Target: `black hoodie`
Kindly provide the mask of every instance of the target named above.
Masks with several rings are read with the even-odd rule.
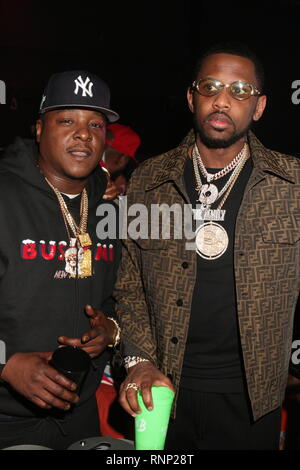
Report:
[[[65,271],[66,263],[64,254],[69,245],[66,229],[56,196],[43,177],[36,165],[37,149],[34,142],[22,140],[18,138],[0,161],[0,219],[1,223],[0,236],[0,363],[5,363],[15,352],[41,352],[52,351],[58,347],[57,339],[59,336],[80,337],[90,329],[89,319],[84,311],[84,305],[89,304],[96,308],[100,308],[113,317],[113,301],[111,296],[120,254],[120,242],[115,239],[97,239],[96,226],[101,218],[95,214],[99,204],[111,204],[115,210],[115,204],[101,200],[106,188],[106,177],[100,166],[90,176],[87,188],[89,203],[88,231],[93,241],[92,254],[93,275],[85,278],[72,277]],[[0,414],[15,416],[27,416],[38,415],[41,410],[11,389],[9,385],[0,383]],[[93,361],[93,366],[84,384],[79,405],[93,395],[101,379],[102,373],[109,356],[107,351]],[[78,222],[80,202],[80,195],[73,199],[65,198],[70,211]]]

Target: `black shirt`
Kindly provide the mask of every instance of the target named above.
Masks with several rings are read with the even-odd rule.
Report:
[[[201,257],[197,254],[197,276],[193,296],[190,323],[183,366],[181,386],[206,392],[215,392],[226,393],[243,391],[243,378],[242,363],[238,329],[233,258],[234,237],[236,217],[243,197],[244,191],[252,170],[252,160],[248,159],[222,208],[226,210],[225,221],[215,221],[223,227],[228,233],[229,243],[223,255],[216,259],[208,260]],[[194,209],[198,198],[192,160],[187,159],[184,175],[186,189],[192,205]],[[231,173],[213,182],[217,186],[219,191],[224,187],[231,174]],[[215,209],[220,202],[219,200],[212,204],[211,209]],[[220,169],[209,169],[208,173],[216,173]]]

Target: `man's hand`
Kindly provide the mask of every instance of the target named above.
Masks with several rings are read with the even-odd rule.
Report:
[[[111,200],[116,199],[120,192],[116,184],[110,179],[108,182],[107,186],[103,199],[107,200]]]
[[[78,347],[86,351],[92,359],[97,356],[109,345],[113,343],[116,335],[116,326],[113,321],[109,320],[104,313],[100,310],[92,308],[89,304],[85,308],[86,313],[90,318],[91,330],[83,334],[81,338],[72,338],[64,336],[59,336],[58,341],[61,345]]]
[[[76,384],[57,371],[47,363],[52,358],[52,352],[40,353],[36,352],[34,353],[16,353],[8,360],[2,371],[1,378],[19,393],[38,406],[44,409],[58,408],[64,410],[68,410],[72,403],[78,403],[79,397],[74,392],[76,389]]]
[[[148,410],[153,409],[153,403],[152,399],[151,388],[153,385],[160,386],[165,386],[176,392],[170,380],[164,375],[150,362],[141,362],[130,368],[127,378],[122,384],[120,390],[120,403],[125,410],[127,412],[134,417],[141,412],[137,399],[137,391],[133,388],[127,388],[127,384],[134,384],[141,390],[144,403]]]

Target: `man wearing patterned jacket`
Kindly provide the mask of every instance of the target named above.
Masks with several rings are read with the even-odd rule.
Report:
[[[167,239],[163,221],[160,225],[160,237],[126,238],[115,293],[123,336],[122,349],[129,375],[121,386],[120,400],[125,410],[133,416],[139,413],[136,392],[141,389],[145,405],[151,410],[152,404],[151,385],[162,385],[176,389],[175,404],[166,442],[166,449],[278,449],[281,408],[287,381],[292,338],[294,310],[299,292],[300,229],[300,173],[299,160],[265,148],[250,130],[253,121],[258,121],[264,112],[266,100],[263,90],[263,71],[259,61],[246,47],[223,46],[210,49],[198,63],[193,83],[188,90],[188,105],[194,116],[194,128],[177,148],[143,163],[133,175],[128,192],[128,207],[137,202],[146,206],[150,213],[155,204],[173,207],[175,216],[170,219],[171,236]],[[179,224],[178,215],[191,213],[192,217],[190,225],[185,216]]]

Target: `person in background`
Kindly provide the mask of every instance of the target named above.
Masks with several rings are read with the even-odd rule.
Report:
[[[109,172],[111,179],[117,187],[119,194],[125,194],[128,182],[132,171],[139,164],[135,157],[137,151],[141,143],[141,138],[131,127],[117,123],[112,123],[107,126],[106,139],[106,144],[101,163]]]

